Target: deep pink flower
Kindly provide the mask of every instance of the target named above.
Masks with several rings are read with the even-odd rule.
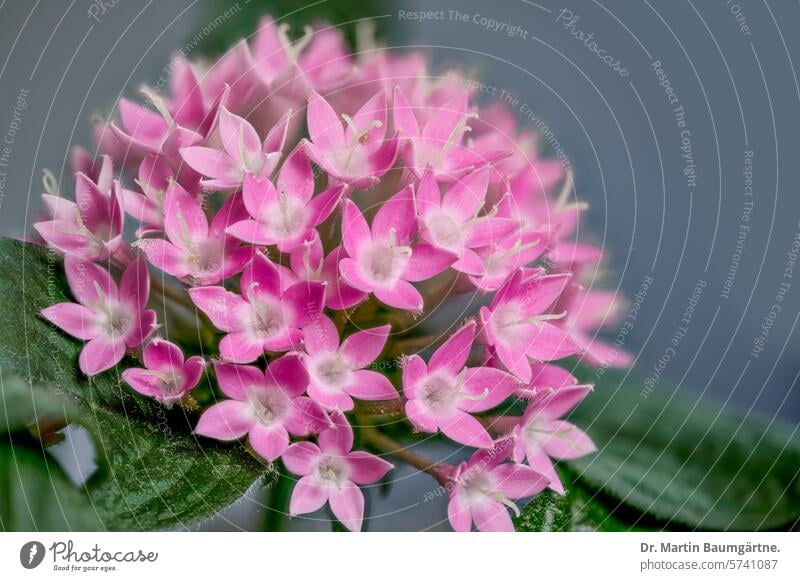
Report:
[[[240,194],[230,195],[209,224],[201,203],[174,181],[167,190],[165,202],[165,231],[168,239],[146,238],[137,242],[154,266],[186,282],[199,285],[213,284],[239,273],[254,255],[255,248],[241,245],[239,241],[225,233],[227,225],[237,221],[247,215]]]
[[[137,259],[123,273],[119,288],[106,270],[93,263],[72,257],[66,257],[64,265],[68,283],[73,296],[78,302],[62,302],[46,308],[40,312],[43,317],[72,336],[87,342],[80,354],[79,367],[86,376],[94,376],[114,366],[121,361],[127,348],[137,348],[156,328],[156,312],[145,308],[149,295],[149,276],[144,259]]]
[[[496,245],[520,225],[516,222],[506,218],[495,218],[491,213],[482,215],[481,211],[483,207],[489,182],[490,167],[474,171],[455,183],[442,195],[430,166],[425,172],[417,189],[415,197],[420,226],[420,237],[437,248],[456,256],[458,260],[450,266],[456,270],[473,275],[482,275],[486,269],[484,260],[472,249]],[[494,267],[491,261],[487,261],[490,269]]]
[[[234,223],[227,229],[228,233],[247,243],[262,245],[276,245],[281,252],[290,252],[296,249],[305,241],[313,237],[314,228],[328,218],[337,205],[344,191],[344,186],[334,186],[314,196],[314,176],[311,164],[304,150],[298,147],[286,158],[274,185],[269,179],[261,179],[249,173],[244,177],[243,197],[245,206],[251,218]]]
[[[347,284],[339,274],[339,264],[343,258],[347,258],[347,254],[343,246],[336,247],[326,256],[324,256],[322,244],[315,230],[310,240],[305,240],[300,247],[290,254],[290,263],[292,271],[296,276],[298,280],[318,280],[326,283],[326,307],[333,310],[344,310],[353,307],[367,298],[368,294]]]
[[[130,368],[123,370],[122,379],[138,392],[142,394],[155,399],[169,407],[180,401],[187,393],[196,387],[205,368],[205,362],[202,357],[193,356],[186,360],[180,348],[173,343],[156,337],[143,349],[143,356],[144,368]]]
[[[346,200],[342,225],[342,238],[349,257],[340,261],[340,273],[350,285],[364,292],[372,292],[380,300],[390,306],[416,312],[423,309],[423,298],[409,281],[422,281],[439,274],[455,261],[456,256],[423,243],[410,246],[416,231],[416,218],[412,186],[407,186],[384,203],[377,212],[370,228],[358,207],[350,200]]]
[[[129,254],[129,249],[122,238],[124,215],[118,201],[119,183],[115,182],[108,194],[103,193],[93,181],[80,172],[75,178],[75,203],[49,194],[43,194],[43,199],[52,216],[52,220],[35,223],[34,228],[49,245],[61,254],[91,261],[100,261],[115,256],[127,261]]]
[[[499,160],[508,155],[506,151],[478,152],[463,145],[463,137],[470,129],[468,122],[476,117],[476,113],[469,111],[469,92],[461,91],[446,103],[430,112],[428,120],[421,129],[417,119],[415,107],[409,103],[399,88],[394,91],[394,124],[404,148],[404,159],[407,167],[420,179],[428,165],[432,168],[437,180],[451,182],[470,172]]]
[[[352,429],[341,412],[335,412],[331,417],[334,425],[320,432],[317,445],[305,441],[292,444],[282,457],[288,471],[301,476],[294,488],[290,502],[290,515],[305,514],[319,509],[328,501],[335,517],[351,531],[361,531],[364,511],[364,497],[358,486],[373,483],[381,479],[393,466],[388,462],[365,451],[351,451],[353,444]]]
[[[585,398],[592,389],[591,385],[573,385],[559,388],[543,398],[537,398],[531,401],[519,423],[513,430],[514,444],[513,457],[515,461],[522,462],[525,458],[531,467],[545,475],[550,479],[549,487],[560,494],[564,494],[565,490],[555,470],[550,458],[561,460],[579,458],[596,451],[596,447],[588,435],[571,423],[560,419]]]
[[[346,123],[345,129],[331,105],[313,89],[309,96],[307,122],[310,139],[302,142],[310,158],[330,175],[355,189],[368,187],[375,184],[394,164],[398,149],[398,140],[393,136],[386,139],[387,101],[385,93],[381,91],[367,101],[353,117],[341,114]]]
[[[279,123],[272,128],[262,143],[256,131],[248,121],[230,112],[224,106],[220,106],[217,126],[222,149],[205,146],[194,145],[182,148],[180,153],[184,161],[197,172],[211,179],[205,179],[200,182],[205,188],[213,190],[227,190],[240,188],[247,174],[260,178],[266,178],[272,174],[281,157],[291,116],[291,111],[287,112]]]
[[[498,369],[487,367],[465,368],[473,343],[476,325],[474,321],[470,321],[435,351],[427,365],[418,354],[411,355],[406,361],[403,370],[403,388],[407,401],[405,408],[407,416],[417,429],[432,433],[440,430],[451,439],[465,445],[486,448],[493,446],[492,438],[483,426],[471,414],[485,411],[497,406],[514,392],[521,384],[515,377]]]
[[[219,347],[222,357],[236,363],[250,363],[266,351],[280,352],[289,350],[302,339],[301,329],[319,317],[324,305],[325,284],[318,282],[301,282],[282,289],[280,270],[262,253],[256,254],[240,279],[241,296],[231,292],[220,286],[194,287],[188,291],[195,305],[207,315],[218,329],[228,333],[222,340]]]
[[[389,325],[359,331],[347,337],[340,345],[339,336],[335,325],[328,317],[322,316],[303,329],[303,339],[306,352],[303,357],[304,364],[310,375],[308,394],[312,399],[327,409],[351,410],[354,406],[352,398],[367,400],[383,400],[396,399],[398,395],[388,378],[379,372],[366,369],[380,354],[386,342],[390,329]]]
[[[489,450],[479,450],[467,461],[460,464],[455,470],[448,508],[448,520],[456,532],[470,532],[473,523],[480,532],[513,532],[514,528],[508,512],[508,507],[519,516],[519,510],[513,500],[529,497],[538,494],[548,485],[549,478],[529,466],[513,463],[503,463],[510,451],[506,449],[505,443],[501,443],[497,448]]]
[[[552,314],[547,311],[560,295],[570,279],[569,274],[543,275],[539,269],[520,269],[514,273],[494,297],[489,307],[481,307],[480,314],[484,339],[493,349],[501,363],[516,376],[526,382],[531,380],[531,369],[528,358],[538,361],[548,361],[562,358],[577,353],[580,349],[564,330],[549,322],[563,317],[563,313]]]
[[[109,195],[113,184],[114,174],[113,159],[108,155],[100,155],[100,159],[93,157],[85,150],[79,146],[75,146],[72,151],[71,168],[73,174],[83,173],[95,184],[102,193]]]
[[[248,433],[250,445],[262,457],[271,463],[285,453],[289,443],[289,435],[304,436],[317,432],[328,423],[323,411],[307,397],[302,396],[308,382],[308,377],[297,354],[290,353],[271,362],[264,373],[256,367],[230,364],[219,362],[214,366],[219,387],[229,399],[218,402],[204,412],[194,430],[197,434],[221,440],[236,440]]]

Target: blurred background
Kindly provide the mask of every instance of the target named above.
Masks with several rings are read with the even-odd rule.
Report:
[[[372,19],[383,43],[399,49],[421,48],[431,54],[436,72],[455,64],[487,84],[477,97],[486,104],[506,98],[522,124],[540,128],[545,151],[563,149],[573,167],[577,197],[590,205],[579,236],[602,245],[608,259],[596,285],[618,289],[637,310],[623,347],[637,357],[630,374],[653,388],[692,390],[727,407],[797,423],[800,418],[800,396],[795,388],[800,367],[800,268],[795,264],[800,241],[800,88],[794,63],[800,64],[800,46],[791,24],[800,22],[800,3],[758,1],[622,0],[555,2],[452,0],[358,2],[326,0],[304,8],[303,2],[184,0],[165,2],[125,0],[50,2],[14,1],[0,3],[0,134],[0,232],[21,237],[38,209],[44,167],[65,178],[71,144],[91,145],[90,122],[93,115],[107,116],[121,95],[135,96],[141,83],[154,84],[165,73],[171,54],[180,48],[190,58],[219,53],[236,39],[253,31],[261,14],[272,13],[299,25],[322,18],[343,27],[353,41],[356,19]],[[420,493],[433,487],[429,478],[402,467],[394,478],[419,484],[370,490],[371,530],[446,529],[445,499]],[[259,528],[258,501],[244,501],[203,527],[218,529]],[[329,528],[313,517],[291,521],[293,529]],[[403,15],[417,11],[441,11],[441,18],[419,22]],[[449,454],[450,450],[432,442],[429,456]]]

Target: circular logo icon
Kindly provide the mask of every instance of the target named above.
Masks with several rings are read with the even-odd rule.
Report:
[[[20,561],[23,567],[27,569],[33,569],[40,565],[45,556],[45,548],[43,544],[37,541],[30,541],[23,545],[20,551]]]

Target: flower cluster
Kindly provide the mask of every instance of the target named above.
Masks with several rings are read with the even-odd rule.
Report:
[[[270,464],[279,460],[298,478],[288,508],[293,515],[316,511],[327,502],[336,518],[352,531],[362,528],[365,500],[359,486],[378,482],[392,467],[381,455],[409,456],[380,429],[384,415],[401,416],[416,433],[439,434],[478,451],[460,466],[417,463],[450,489],[449,519],[455,530],[512,530],[508,507],[547,488],[564,493],[551,459],[573,459],[595,450],[589,436],[562,418],[592,390],[552,362],[574,355],[596,365],[626,365],[626,356],[594,340],[595,330],[614,321],[616,296],[581,286],[601,258],[600,250],[573,239],[583,205],[570,200],[573,185],[561,162],[539,157],[535,133],[518,131],[512,113],[498,104],[479,108],[457,75],[429,76],[425,56],[372,49],[353,56],[336,28],[308,28],[300,39],[290,40],[287,27],[265,17],[251,42],[241,41],[217,61],[191,63],[179,55],[172,61],[169,95],[143,88],[147,104],[119,99],[117,119],[96,125],[97,155],[76,148],[74,202],[52,189],[43,196],[48,216],[33,226],[46,244],[61,254],[74,302],[44,308],[41,316],[85,343],[78,365],[90,377],[120,364],[127,353],[142,364],[125,368],[121,377],[133,389],[168,406],[196,407],[190,395],[206,373],[220,398],[200,414],[195,432],[225,442],[246,437],[253,452]],[[188,308],[213,357],[184,356],[179,328],[168,334],[170,312]],[[148,305],[152,296],[162,302],[163,328]],[[378,454],[353,449],[355,428],[359,442]],[[521,417],[505,413],[521,403],[527,407]],[[380,362],[402,360],[401,374]]]

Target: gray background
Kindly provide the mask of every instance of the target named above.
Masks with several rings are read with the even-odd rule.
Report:
[[[637,357],[632,375],[650,378],[682,319],[698,279],[707,283],[688,328],[655,388],[678,384],[746,412],[752,410],[794,422],[800,419],[800,397],[794,387],[798,375],[800,275],[798,268],[761,355],[750,354],[782,280],[792,242],[799,229],[800,90],[793,60],[800,64],[800,43],[796,36],[800,10],[798,2],[669,0],[548,2],[455,0],[447,2],[384,2],[379,11],[391,45],[428,47],[438,65],[466,65],[471,75],[512,93],[544,119],[567,153],[575,170],[577,195],[591,205],[580,236],[601,243],[609,258],[598,284],[616,286],[631,299],[647,276],[655,278],[626,345]],[[157,79],[174,51],[217,15],[202,3],[118,1],[97,23],[86,14],[91,2],[31,2],[20,0],[0,3],[0,134],[6,135],[20,89],[29,90],[20,128],[13,137],[0,208],[0,232],[20,236],[38,207],[43,167],[62,173],[70,143],[89,145],[89,119],[93,113],[107,114],[119,94],[133,96],[139,84]],[[690,193],[683,172],[680,131],[651,64],[659,59],[684,108],[698,175],[696,188]],[[720,296],[737,244],[744,199],[744,151],[753,150],[754,210],[729,299]],[[580,17],[574,28],[593,34],[598,45],[622,61],[630,74],[622,79],[555,20],[563,7]],[[418,528],[445,518],[442,502],[375,520],[371,528]],[[398,19],[398,10],[457,10],[470,16],[467,23],[451,20],[419,23]],[[384,513],[420,502],[419,487],[394,486],[387,500],[370,495]],[[520,25],[528,38],[510,38],[471,21],[476,14]],[[232,514],[238,526],[246,526],[252,508],[243,503]],[[751,33],[743,33],[734,13],[738,8]],[[430,480],[416,474],[421,486],[430,488]]]

